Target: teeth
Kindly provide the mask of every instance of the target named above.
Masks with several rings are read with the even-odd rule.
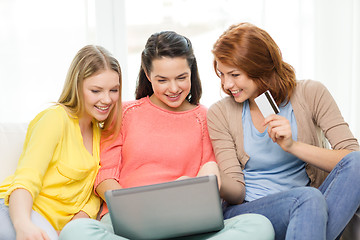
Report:
[[[175,98],[179,96],[179,94],[175,95],[171,95],[173,96],[168,95],[168,97],[173,98]]]
[[[242,90],[238,90],[234,91],[231,91],[232,94],[236,94],[240,92]]]
[[[109,106],[104,107],[96,106],[97,108],[101,110],[105,110],[109,109]]]

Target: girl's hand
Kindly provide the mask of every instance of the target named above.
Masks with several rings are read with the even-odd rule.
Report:
[[[268,124],[268,131],[267,129],[270,138],[280,146],[284,151],[288,152],[289,150],[292,146],[294,142],[292,138],[292,133],[290,123],[285,117],[273,114],[266,118],[264,122],[264,126]]]
[[[20,228],[16,228],[16,240],[50,240],[46,232],[31,222],[24,222]]]
[[[188,176],[182,176],[178,178],[177,177],[176,182],[178,180],[182,180],[192,178]]]
[[[83,211],[80,211],[76,214],[75,214],[71,220],[72,220],[80,218],[90,218],[88,214]]]
[[[70,221],[81,218],[90,218],[90,216],[86,213],[83,211],[78,211],[80,212],[76,213]],[[60,230],[59,230],[56,231],[59,236],[61,232]]]
[[[31,193],[25,189],[19,188],[11,193],[9,201],[9,214],[11,218],[14,228],[16,232],[16,240],[48,240],[50,239],[46,232],[42,229],[35,225],[31,220],[32,202],[33,204]]]

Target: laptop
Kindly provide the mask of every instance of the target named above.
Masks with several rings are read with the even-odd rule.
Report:
[[[138,187],[106,191],[105,196],[109,210],[111,219],[115,234],[130,239],[162,239],[179,237],[211,232],[218,231],[224,227],[223,222],[223,216],[216,175],[211,175],[151,185]]]

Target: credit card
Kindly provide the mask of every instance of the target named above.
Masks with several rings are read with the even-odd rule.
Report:
[[[272,114],[276,114],[280,112],[280,111],[273,98],[269,90],[267,90],[267,91],[255,98],[254,100],[261,112],[264,117],[265,118]]]

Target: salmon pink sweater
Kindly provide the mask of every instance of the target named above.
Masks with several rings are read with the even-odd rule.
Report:
[[[198,173],[199,169],[206,163],[212,161],[216,161],[207,129],[206,114],[207,109],[200,104],[191,110],[180,112],[169,111],[154,105],[150,100],[148,96],[139,100],[128,102],[123,104],[123,116],[121,132],[117,138],[112,144],[101,151],[100,161],[101,167],[98,173],[95,184],[95,189],[98,184],[107,179],[115,179],[124,188],[140,186],[176,180],[179,177],[184,176],[195,177]],[[102,215],[108,211],[105,206]]]

